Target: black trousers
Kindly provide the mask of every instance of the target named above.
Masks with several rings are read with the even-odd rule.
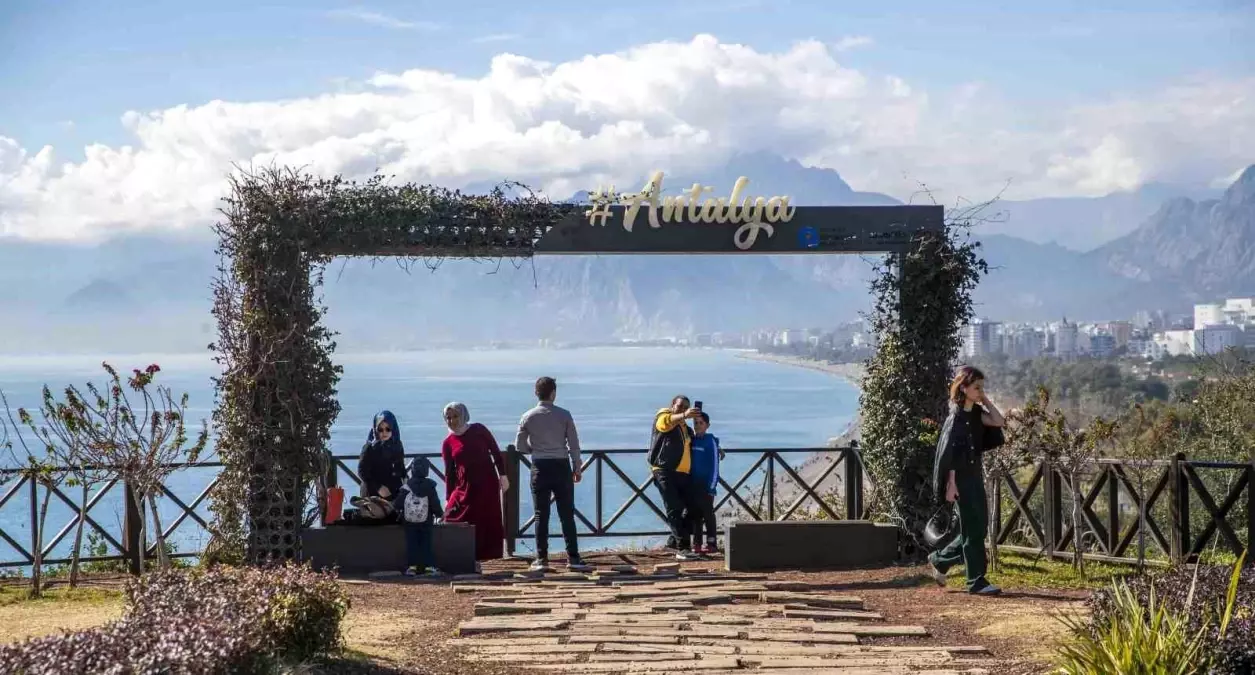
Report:
[[[573,560],[579,557],[574,501],[574,485],[571,465],[569,459],[537,459],[532,462],[531,487],[536,518],[536,551],[538,559],[546,559],[548,554],[548,540],[551,497],[556,505],[568,557]]]
[[[693,539],[695,545],[701,542],[701,538],[704,530],[705,541],[711,544],[715,543],[717,535],[717,521],[715,509],[715,496],[704,489],[700,489],[694,496],[694,500],[697,506],[697,512],[694,521]]]
[[[670,532],[667,542],[668,547],[683,550],[691,550],[691,537],[698,526],[701,512],[700,507],[695,498],[694,485],[689,474],[669,470],[655,469],[652,474],[658,486]]]

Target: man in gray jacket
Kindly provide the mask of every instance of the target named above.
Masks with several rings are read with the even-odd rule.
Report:
[[[521,418],[515,444],[518,452],[532,455],[531,488],[534,502],[536,542],[536,558],[531,567],[534,571],[548,567],[548,531],[551,497],[556,504],[568,556],[568,569],[575,571],[585,571],[591,568],[583,563],[579,554],[575,519],[574,484],[581,480],[581,467],[580,448],[577,430],[570,412],[554,404],[557,390],[556,381],[550,377],[540,377],[535,384],[535,394],[539,402],[537,406],[526,412]]]

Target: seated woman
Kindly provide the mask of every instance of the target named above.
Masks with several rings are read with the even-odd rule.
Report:
[[[442,444],[441,453],[445,464],[446,502],[444,521],[451,523],[466,523],[475,525],[476,561],[502,558],[504,551],[504,530],[502,518],[501,495],[509,486],[503,457],[492,433],[482,424],[471,424],[469,412],[465,405],[454,402],[444,407],[444,417],[450,433]]]
[[[392,412],[385,410],[375,416],[367,441],[362,450],[358,465],[358,474],[361,481],[361,497],[368,498],[377,496],[390,501],[398,494],[406,476],[404,460],[404,451],[396,418]]]

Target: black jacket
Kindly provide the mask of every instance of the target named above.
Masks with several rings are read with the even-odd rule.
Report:
[[[398,519],[403,520],[404,516],[405,502],[407,495],[412,494],[428,500],[428,517],[425,524],[431,524],[436,518],[443,517],[443,511],[434,481],[428,477],[429,471],[429,464],[427,458],[417,457],[411,463],[409,469],[409,477],[404,487],[397,491],[393,500],[394,509],[398,515]]]
[[[948,474],[952,470],[962,471],[965,467],[974,471],[979,475],[982,471],[981,457],[985,451],[1000,447],[1005,441],[1003,430],[999,427],[986,426],[981,419],[983,407],[975,406],[969,413],[952,403],[947,418],[940,431],[935,455],[933,485],[935,498],[939,500],[944,500]]]
[[[397,494],[405,480],[404,448],[397,439],[390,439],[386,442],[375,441],[365,444],[359,458],[358,473],[362,483],[362,497],[379,496],[380,487],[385,486],[390,490],[389,500]]]
[[[647,460],[651,467],[670,471],[676,470],[683,458],[686,444],[691,438],[691,431],[686,423],[680,423],[667,432],[659,431],[658,422],[660,415],[672,412],[668,409],[662,409],[656,413],[652,429],[650,449]]]

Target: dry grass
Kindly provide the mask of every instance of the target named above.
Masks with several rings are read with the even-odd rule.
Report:
[[[23,586],[0,586],[0,644],[14,642],[64,631],[75,631],[95,627],[120,617],[122,612],[122,598],[120,592],[110,589],[86,588],[72,591],[66,588],[54,588],[46,591],[42,599],[32,600],[26,597],[27,589]]]

